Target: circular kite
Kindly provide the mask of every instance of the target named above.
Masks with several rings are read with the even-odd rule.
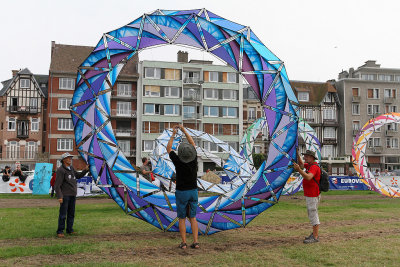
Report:
[[[386,196],[393,197],[400,197],[400,188],[391,186],[383,183],[376,177],[373,174],[368,168],[367,163],[365,152],[368,144],[368,141],[373,133],[378,129],[387,124],[400,123],[400,113],[388,113],[377,117],[368,121],[359,132],[356,136],[353,144],[352,155],[352,162],[357,174],[361,181],[367,185],[370,189],[380,193]]]
[[[71,113],[74,126],[76,144],[80,155],[89,163],[91,173],[97,184],[105,192],[128,214],[151,224],[165,231],[178,231],[178,221],[174,194],[168,187],[155,185],[140,176],[121,151],[113,132],[110,115],[110,105],[111,91],[122,68],[132,56],[147,48],[163,45],[181,45],[199,49],[216,56],[243,76],[252,87],[263,107],[267,123],[270,142],[268,156],[259,169],[240,185],[236,186],[234,176],[228,189],[215,190],[219,186],[212,186],[213,195],[199,198],[197,217],[200,233],[206,235],[221,231],[245,226],[262,212],[277,203],[286,182],[293,170],[291,163],[296,157],[298,117],[298,102],[291,87],[283,62],[266,47],[250,28],[223,18],[205,9],[179,11],[159,10],[149,14],[145,14],[122,27],[104,34],[89,56],[80,66],[78,70],[76,87],[71,105]],[[247,175],[236,157],[232,155],[232,176]]]

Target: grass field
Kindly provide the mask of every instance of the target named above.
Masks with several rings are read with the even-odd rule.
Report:
[[[211,266],[400,266],[400,199],[390,199],[369,191],[341,192],[332,192],[324,193],[320,208],[320,243],[305,245],[301,242],[310,232],[305,206],[305,200],[301,194],[289,197],[282,197],[279,203],[259,216],[245,228],[237,229],[200,237],[201,250],[188,249],[184,251],[177,248],[180,241],[178,233],[165,233],[150,225],[126,215],[122,211],[115,203],[102,197],[93,198],[89,201],[78,199],[76,212],[75,229],[79,235],[59,239],[54,236],[57,224],[58,207],[50,203],[47,196],[12,195],[0,194],[0,266],[23,266],[32,265],[65,266],[79,265],[84,266]],[[13,208],[7,208],[7,203],[14,203]],[[26,207],[33,200],[36,204]]]

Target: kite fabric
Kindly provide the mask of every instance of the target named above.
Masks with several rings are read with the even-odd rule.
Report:
[[[222,60],[243,76],[252,87],[264,109],[270,142],[267,160],[263,162],[258,171],[250,175],[246,163],[235,153],[223,164],[230,175],[232,182],[225,186],[217,185],[199,187],[214,193],[210,196],[200,197],[197,212],[200,233],[207,235],[221,231],[245,226],[262,212],[277,203],[286,182],[293,170],[291,161],[296,159],[298,116],[298,102],[291,87],[283,62],[262,43],[250,28],[225,19],[205,9],[183,11],[159,10],[149,14],[145,14],[122,27],[104,34],[92,52],[80,66],[78,70],[76,87],[71,105],[71,111],[77,147],[80,154],[89,164],[91,173],[98,186],[111,197],[127,214],[147,222],[165,231],[178,231],[178,220],[176,211],[175,196],[172,189],[156,185],[144,179],[130,163],[119,148],[111,126],[110,111],[111,90],[122,68],[130,58],[144,49],[162,45],[181,45],[199,49],[212,54]],[[171,165],[164,161],[165,166],[156,166],[165,172],[170,172]],[[231,148],[223,144],[220,144],[228,152]],[[210,136],[205,136],[214,142],[220,142]],[[167,183],[167,175],[159,181]],[[191,130],[195,136],[204,134]],[[178,146],[178,140],[173,146]]]
[[[382,182],[379,178],[374,176],[367,166],[367,161],[365,151],[368,145],[368,141],[374,132],[378,129],[385,125],[389,124],[400,123],[400,113],[386,113],[388,114],[381,115],[368,121],[359,132],[356,136],[353,144],[352,155],[353,165],[357,174],[361,181],[367,185],[370,189],[375,191],[383,195],[391,197],[400,197],[400,188],[391,186]]]
[[[248,161],[250,165],[254,168],[252,154],[254,144],[256,140],[260,133],[262,133],[264,128],[267,127],[267,120],[264,118],[258,118],[253,124],[249,126],[244,134],[243,138],[241,142],[241,150],[240,154]],[[316,135],[315,131],[303,118],[299,117],[298,130],[298,134],[304,141],[307,150],[311,150],[316,152],[317,160],[318,164],[321,160],[321,144]],[[302,187],[302,176],[297,177],[293,176],[287,180],[282,193],[284,195],[291,195],[299,191]]]

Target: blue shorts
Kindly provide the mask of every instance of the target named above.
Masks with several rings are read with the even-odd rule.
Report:
[[[198,191],[197,189],[194,189],[190,190],[186,190],[182,191],[180,190],[176,190],[175,195],[176,199],[177,213],[178,218],[183,219],[187,217],[191,218],[195,218],[196,217],[196,213],[198,201]]]

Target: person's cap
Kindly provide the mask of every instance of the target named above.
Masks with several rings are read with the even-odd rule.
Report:
[[[186,143],[181,143],[179,147],[178,148],[178,156],[181,161],[185,163],[187,163],[193,161],[196,157],[197,155],[196,150],[193,145]]]
[[[62,154],[60,159],[61,161],[65,159],[65,158],[72,157],[74,156],[72,155],[67,152],[63,154]]]
[[[316,151],[306,150],[304,154],[303,152],[302,155],[308,155],[314,157],[314,159],[316,159],[315,152]]]

